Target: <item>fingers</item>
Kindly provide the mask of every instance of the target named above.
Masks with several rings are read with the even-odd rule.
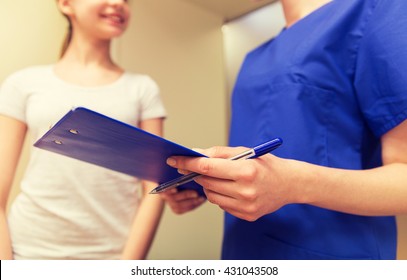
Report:
[[[234,197],[236,198],[239,194],[238,195],[239,186],[237,186],[233,180],[224,179],[216,178],[208,176],[200,176],[195,179],[194,179],[196,183],[202,186],[203,186],[205,193],[207,192],[205,191],[210,191],[219,195],[226,197]],[[208,199],[211,203],[217,204],[219,203],[217,203]]]
[[[194,172],[204,175],[195,178],[194,181],[203,186],[204,190],[209,201],[235,216],[248,221],[254,221],[263,215],[276,210],[282,205],[277,198],[272,204],[273,198],[268,196],[270,185],[275,180],[270,180],[270,167],[275,165],[275,157],[271,155],[264,155],[260,158],[248,160],[230,160],[226,159],[241,153],[248,149],[243,147],[236,148],[224,147],[214,147],[204,151],[203,154],[210,156],[210,158],[202,157],[172,157],[167,160],[168,164],[185,173]],[[196,207],[191,201],[186,200],[184,201],[180,198],[181,203],[176,205],[169,203],[175,213],[182,213]]]
[[[190,211],[198,207],[203,204],[207,200],[203,197],[199,196],[197,192],[192,190],[187,190],[179,192],[175,189],[171,189],[160,194],[160,195],[167,203],[175,214],[182,214]]]
[[[213,204],[218,205],[221,209],[238,218],[248,221],[253,221],[257,220],[260,216],[257,212],[252,212],[251,209],[255,209],[251,205],[239,200],[232,197],[225,196],[216,192],[211,191],[206,189],[205,193],[209,202]]]

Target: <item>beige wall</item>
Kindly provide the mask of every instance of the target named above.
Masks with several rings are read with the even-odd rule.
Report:
[[[231,92],[245,55],[256,47],[270,39],[281,31],[284,26],[284,17],[282,11],[282,7],[280,1],[266,6],[232,21],[225,23],[222,29],[224,44],[223,43],[225,62],[227,87],[229,92]]]
[[[401,260],[407,260],[407,215],[401,215],[397,217],[398,233],[398,253],[397,258]]]
[[[226,107],[228,103],[225,88],[223,65],[221,27],[223,23],[222,18],[183,0],[140,0],[133,2],[133,21],[129,30],[117,45],[120,63],[128,69],[150,74],[159,84],[168,113],[165,132],[166,138],[189,147],[206,147],[226,144],[227,136]],[[204,207],[182,216],[176,216],[170,211],[166,211],[149,258],[154,259],[219,259],[220,253],[222,226],[222,212],[216,207],[207,203]]]
[[[58,56],[60,44],[64,35],[63,32],[65,26],[65,22],[57,10],[54,0],[1,0],[0,7],[0,34],[1,38],[0,49],[1,60],[0,75],[0,82],[10,73],[23,67],[35,64],[53,63]]]

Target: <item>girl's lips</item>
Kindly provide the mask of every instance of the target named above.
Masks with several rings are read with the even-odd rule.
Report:
[[[122,15],[116,14],[102,14],[101,17],[117,24],[121,24],[125,23],[125,19]]]

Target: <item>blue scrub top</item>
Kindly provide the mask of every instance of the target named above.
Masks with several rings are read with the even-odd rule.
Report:
[[[250,147],[274,137],[282,137],[285,144],[273,153],[278,156],[330,167],[359,170],[382,166],[380,137],[407,118],[407,0],[337,0],[326,4],[247,55],[236,83],[232,99],[232,119],[229,145]],[[371,217],[352,215],[328,210],[308,205],[290,204],[253,222],[244,221],[226,213],[222,259],[394,259],[396,255],[396,227],[394,217]]]

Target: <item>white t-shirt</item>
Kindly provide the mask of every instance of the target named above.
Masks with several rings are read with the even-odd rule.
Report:
[[[8,217],[15,259],[115,259],[119,258],[139,203],[140,181],[136,178],[33,147],[28,166],[21,183],[21,191],[12,206]],[[156,84],[149,76],[125,73],[113,83],[97,87],[83,87],[67,83],[56,76],[53,70],[53,65],[26,68],[8,77],[0,88],[0,113],[27,123],[32,144],[73,107],[86,107],[90,109],[135,126],[142,120],[163,117],[165,113]]]

